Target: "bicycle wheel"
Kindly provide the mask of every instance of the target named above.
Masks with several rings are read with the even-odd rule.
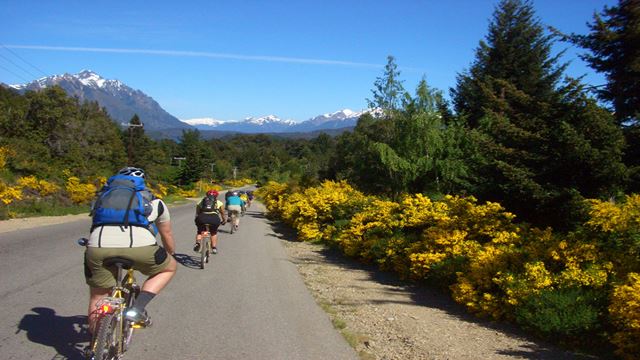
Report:
[[[201,241],[200,250],[201,259],[200,264],[200,268],[203,269],[204,269],[207,255],[207,246],[205,243],[205,237],[203,237]]]
[[[212,248],[211,247],[211,237],[209,236],[205,238],[206,244],[206,258],[205,256],[206,263],[209,263],[209,261],[211,253]]]
[[[98,331],[95,338],[96,344],[94,359],[97,360],[108,360],[117,359],[119,356],[119,350],[118,345],[119,341],[118,336],[118,321],[115,314],[107,314],[99,320]]]

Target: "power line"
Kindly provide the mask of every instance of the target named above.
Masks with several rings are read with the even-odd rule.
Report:
[[[25,83],[28,83],[32,80],[29,80],[7,68],[2,65],[0,65],[0,69],[1,68],[17,77],[25,81]]]
[[[43,71],[39,68],[23,58],[9,48],[3,44],[0,44],[0,46],[1,46],[15,56],[39,72],[44,76],[48,76],[48,74]]]
[[[4,59],[12,64],[16,67],[28,74],[34,78],[38,78],[38,76],[34,74],[30,71],[24,68],[18,64],[13,61],[2,54],[0,54],[0,57]]]

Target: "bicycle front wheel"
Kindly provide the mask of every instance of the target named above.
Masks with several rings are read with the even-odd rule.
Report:
[[[115,314],[107,314],[99,320],[98,331],[95,338],[96,343],[94,360],[107,360],[118,359],[120,354],[118,334],[118,321]]]

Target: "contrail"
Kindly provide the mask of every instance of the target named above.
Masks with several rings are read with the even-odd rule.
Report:
[[[334,60],[315,59],[290,57],[268,56],[256,56],[235,54],[189,51],[160,50],[140,49],[104,48],[82,47],[45,46],[31,45],[3,45],[8,48],[55,51],[78,52],[120,53],[127,54],[138,54],[151,55],[212,58],[252,61],[295,63],[319,65],[331,65],[376,68],[382,68],[384,65],[357,62]]]

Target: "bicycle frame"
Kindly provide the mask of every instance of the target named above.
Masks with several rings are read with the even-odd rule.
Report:
[[[209,258],[211,255],[211,237],[210,228],[209,224],[205,224],[205,232],[201,233],[202,237],[200,245],[201,247],[200,252],[201,250],[201,261],[200,268],[204,270],[204,264],[209,262]]]
[[[115,335],[116,345],[116,354],[117,358],[125,352],[131,340],[133,329],[142,327],[137,324],[131,324],[125,320],[124,315],[125,309],[131,306],[135,299],[138,286],[135,279],[133,269],[128,269],[125,271],[118,263],[117,279],[116,285],[112,288],[110,295],[99,300],[96,305],[98,314],[97,326],[92,339],[91,346],[91,352],[95,358],[98,344],[97,338],[101,322],[109,315],[113,314],[116,320]]]

